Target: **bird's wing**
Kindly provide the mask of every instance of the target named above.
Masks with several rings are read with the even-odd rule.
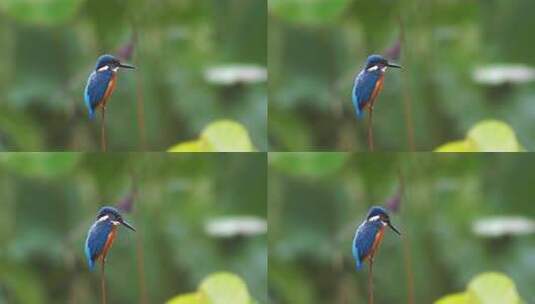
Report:
[[[370,253],[373,247],[374,242],[377,234],[382,227],[382,223],[379,221],[374,221],[370,222],[365,222],[359,226],[356,232],[353,243],[353,257],[355,258],[357,265],[357,269],[359,269],[363,261]]]
[[[109,234],[113,228],[113,224],[109,221],[103,221],[101,222],[97,222],[93,224],[88,233],[85,246],[85,251],[86,257],[88,261],[89,268],[92,269],[95,261],[102,252],[105,246]]]
[[[363,69],[355,79],[352,95],[353,104],[358,118],[362,117],[364,107],[370,102],[377,83],[381,76],[381,74],[379,71],[369,72],[365,72]]]
[[[89,76],[85,90],[84,95],[84,100],[89,112],[90,117],[92,118],[94,114],[94,110],[104,97],[109,84],[114,72],[108,70],[98,72],[95,71]]]

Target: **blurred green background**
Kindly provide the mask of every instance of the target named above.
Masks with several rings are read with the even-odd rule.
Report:
[[[37,151],[65,150],[88,151],[99,150],[100,117],[90,122],[83,100],[83,92],[87,78],[93,69],[98,56],[104,53],[132,55],[125,61],[138,66],[136,71],[121,70],[116,90],[107,107],[108,150],[125,151],[148,150],[162,151],[179,142],[196,138],[204,127],[214,120],[231,119],[245,125],[257,150],[266,150],[267,107],[266,88],[266,0],[166,0],[160,1],[126,0],[2,0],[0,4],[0,150]],[[209,76],[215,67],[223,67],[224,79]],[[250,76],[243,64],[257,69],[257,76]]]
[[[375,105],[374,124],[376,150],[429,151],[446,142],[463,138],[470,128],[482,119],[499,119],[511,125],[527,150],[535,149],[535,84],[535,42],[528,38],[535,25],[531,12],[535,9],[535,2],[530,0],[498,1],[379,0],[375,1],[349,0],[270,0],[268,7],[268,56],[270,77],[269,90],[269,141],[271,151],[315,151],[320,150],[367,151],[367,119],[356,120],[351,99],[351,91],[354,79],[368,56],[373,53],[391,54],[405,69],[387,71],[384,88]]]
[[[412,282],[414,303],[431,303],[447,294],[464,291],[469,281],[478,274],[488,271],[500,271],[512,278],[526,303],[534,303],[535,261],[535,208],[533,204],[535,176],[535,157],[529,155],[481,154],[412,154],[276,153],[270,153],[268,182],[269,250],[269,303],[367,303],[367,266],[357,273],[351,253],[351,246],[355,230],[362,221],[371,205],[386,205],[395,198],[400,185],[399,171],[403,177],[404,193],[401,197],[400,212],[391,213],[392,223],[402,232],[402,238],[387,230],[374,262],[374,279],[376,303],[408,303]],[[495,217],[520,216],[516,225],[507,224],[504,218],[498,218],[493,230],[504,234],[493,236],[488,225],[476,231],[474,225],[482,220]]]
[[[100,298],[100,274],[97,268],[93,273],[88,270],[83,248],[87,231],[94,220],[98,209],[104,205],[114,205],[128,197],[135,177],[137,192],[132,212],[123,215],[138,230],[119,229],[118,236],[107,258],[106,270],[108,291],[108,303],[162,303],[176,295],[195,291],[202,280],[214,272],[227,271],[237,274],[245,281],[252,297],[261,303],[267,301],[267,238],[264,231],[243,228],[243,216],[252,216],[260,222],[266,222],[266,156],[258,153],[208,154],[135,154],[115,153],[106,155],[69,153],[5,153],[0,155],[0,282],[0,303],[98,303]],[[217,225],[217,221],[234,217],[226,228]],[[237,231],[227,236],[220,235],[228,229]],[[215,230],[208,229],[207,224],[216,224]]]

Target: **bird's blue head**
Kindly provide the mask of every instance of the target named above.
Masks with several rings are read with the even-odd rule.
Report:
[[[135,231],[135,228],[129,224],[129,223],[124,220],[118,210],[112,207],[106,206],[100,209],[97,215],[97,220],[99,220],[106,216],[108,216],[107,220],[108,219],[117,224],[121,224],[130,229],[134,231]]]
[[[95,69],[96,70],[108,69],[113,71],[117,71],[119,67],[124,68],[131,69],[135,69],[135,67],[130,65],[121,63],[119,59],[111,55],[107,54],[100,56],[97,60],[97,61]]]
[[[400,236],[400,232],[391,224],[390,219],[390,218],[387,212],[384,208],[377,206],[372,206],[369,211],[366,220],[369,221],[374,221],[378,220],[387,225],[395,232]]]
[[[377,70],[381,70],[386,67],[400,68],[402,67],[398,65],[393,63],[388,62],[388,60],[382,56],[380,55],[374,54],[372,55],[371,55],[367,58],[366,65],[365,69],[368,71]]]

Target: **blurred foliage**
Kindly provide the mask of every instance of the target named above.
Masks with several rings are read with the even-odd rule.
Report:
[[[259,153],[156,154],[124,153],[92,154],[70,153],[0,153],[0,284],[0,303],[98,303],[100,296],[100,273],[88,271],[83,249],[87,231],[94,220],[98,208],[104,205],[115,205],[129,197],[135,185],[133,213],[124,214],[125,218],[137,228],[135,233],[120,229],[113,247],[108,255],[106,271],[109,303],[163,303],[174,295],[191,291],[208,275],[218,271],[229,271],[239,276],[247,285],[247,294],[263,303],[267,302],[267,238],[263,232],[225,236],[218,236],[206,227],[217,218],[253,216],[262,219],[267,218],[266,201],[266,156]],[[200,290],[212,290],[211,280],[207,279]]]
[[[244,126],[236,122],[227,120],[221,120],[212,123],[205,127],[198,139],[178,144],[170,148],[168,152],[251,152],[255,150],[252,144],[247,131]]]
[[[351,99],[351,91],[355,77],[366,59],[372,53],[389,54],[405,68],[399,71],[387,71],[384,88],[375,105],[374,130],[377,150],[409,151],[413,148],[420,151],[430,151],[445,142],[462,137],[471,126],[484,119],[495,119],[506,122],[516,131],[519,140],[527,150],[535,150],[535,103],[535,87],[532,67],[535,66],[535,41],[526,38],[535,26],[535,20],[530,14],[535,8],[535,2],[530,0],[500,1],[438,1],[416,0],[397,1],[319,0],[272,0],[268,4],[269,120],[269,143],[271,151],[367,151],[367,119],[356,120]],[[479,69],[501,65],[519,67],[514,69]],[[499,80],[495,82],[482,81],[489,78]]]
[[[518,152],[522,150],[521,146],[518,142],[514,130],[508,125],[500,121],[490,120],[485,120],[478,123],[468,131],[466,138],[463,140],[451,142],[442,145],[435,150],[437,152]]]
[[[226,304],[230,303],[237,304],[251,304],[255,302],[254,300],[250,298],[245,282],[235,275],[230,273],[217,273],[211,275],[201,283],[197,292],[175,297],[168,301],[167,304]]]
[[[464,293],[460,293],[444,297],[434,303],[436,304],[505,304],[519,304],[523,303],[517,291],[513,281],[505,275],[498,273],[485,273],[477,276],[469,283],[467,291]]]
[[[317,303],[367,303],[367,268],[356,272],[351,252],[351,245],[355,231],[371,205],[385,205],[398,195],[401,184],[403,185],[399,212],[392,212],[391,221],[402,233],[401,238],[388,230],[375,258],[374,279],[376,303],[409,303],[409,292],[412,281],[414,303],[432,303],[444,295],[464,289],[468,281],[479,273],[498,270],[514,280],[519,293],[529,304],[535,300],[535,290],[531,287],[535,281],[535,239],[532,229],[530,234],[509,232],[504,234],[476,234],[473,229],[475,222],[496,216],[521,216],[534,221],[535,208],[531,198],[535,196],[535,189],[531,186],[535,181],[535,159],[527,154],[499,154],[363,153],[322,153],[317,157],[310,157],[311,153],[270,153],[268,174],[269,270],[268,286],[270,303],[312,304]],[[307,168],[304,172],[297,163],[300,155]]]
[[[212,81],[207,75],[214,67],[252,65],[266,68],[266,44],[267,10],[265,0],[200,0],[164,1],[131,0],[127,1],[109,0],[8,0],[0,2],[0,150],[37,151],[64,150],[90,151],[99,149],[99,120],[89,121],[83,101],[83,90],[98,56],[104,53],[123,54],[129,58],[125,60],[138,68],[134,71],[120,71],[118,85],[108,105],[107,118],[109,150],[129,151],[142,150],[164,150],[175,143],[193,138],[210,122],[221,119],[231,119],[243,124],[250,133],[253,144],[260,150],[267,150],[267,113],[266,80],[258,77],[254,81],[225,84]],[[233,73],[249,73],[239,69]],[[239,80],[241,75],[232,75]]]

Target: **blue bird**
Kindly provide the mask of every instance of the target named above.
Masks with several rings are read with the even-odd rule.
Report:
[[[352,248],[352,254],[356,263],[356,269],[359,270],[366,259],[369,259],[372,264],[373,258],[384,235],[384,230],[387,225],[395,232],[400,235],[399,231],[391,224],[389,216],[384,208],[376,206],[372,206],[369,211],[365,221],[357,228],[353,241]]]
[[[365,108],[368,107],[369,111],[373,111],[374,102],[380,91],[382,90],[384,78],[384,74],[388,67],[401,68],[401,66],[388,62],[385,58],[379,55],[370,55],[367,59],[365,66],[356,77],[352,91],[352,99],[357,118],[362,118]]]
[[[108,252],[112,245],[117,233],[117,226],[121,225],[121,224],[134,231],[136,230],[128,223],[124,220],[118,210],[112,207],[102,207],[97,214],[96,220],[91,227],[88,232],[85,244],[85,253],[90,271],[93,270],[95,262],[100,259],[102,263],[104,263]]]
[[[93,120],[95,111],[97,108],[102,107],[104,116],[104,111],[108,100],[115,89],[117,77],[116,75],[119,68],[135,69],[135,67],[133,66],[121,63],[120,60],[111,55],[103,55],[98,58],[94,71],[90,75],[87,82],[84,93],[84,100],[89,113],[89,118]]]

